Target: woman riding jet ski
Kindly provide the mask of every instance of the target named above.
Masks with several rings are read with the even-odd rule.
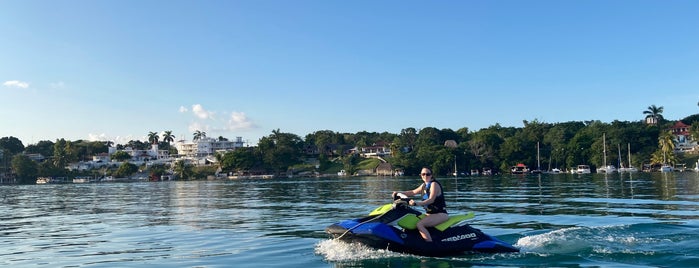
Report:
[[[450,216],[448,220],[432,228],[428,228],[434,242],[426,242],[420,235],[415,226],[423,214],[409,207],[408,203],[410,199],[405,194],[397,194],[393,203],[384,205],[372,211],[367,217],[356,219],[344,220],[326,227],[326,232],[336,239],[348,242],[357,242],[378,249],[385,249],[398,252],[427,256],[440,256],[459,255],[465,252],[497,253],[504,252],[520,252],[517,248],[468,225],[465,221],[474,217],[473,211],[465,215]]]

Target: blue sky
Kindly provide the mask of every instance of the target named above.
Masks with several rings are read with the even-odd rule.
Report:
[[[191,140],[193,131],[205,131],[209,137],[243,138],[253,144],[276,129],[301,136],[319,130],[355,133],[359,131],[400,133],[401,129],[428,127],[477,130],[494,125],[523,127],[523,120],[552,123],[591,120],[607,122],[640,120],[649,105],[663,106],[665,119],[676,120],[699,112],[699,1],[624,1],[346,1],[324,0],[186,1],[0,0],[0,137],[15,136],[28,145],[43,140],[67,139],[112,140],[122,144],[132,139],[145,140],[148,133],[172,130],[177,138]]]

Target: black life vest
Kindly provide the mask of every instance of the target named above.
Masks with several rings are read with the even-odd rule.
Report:
[[[430,190],[432,183],[437,183],[441,190],[440,196],[437,196],[433,203],[425,206],[426,213],[428,214],[443,213],[447,213],[446,207],[446,203],[445,199],[442,184],[435,180],[424,184],[423,189],[423,201],[429,199]]]

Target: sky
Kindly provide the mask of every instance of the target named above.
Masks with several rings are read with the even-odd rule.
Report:
[[[44,140],[108,140],[120,143],[136,140],[146,141],[149,132],[172,131],[177,140],[192,140],[194,131],[204,131],[208,137],[241,138],[252,146],[276,129],[302,137],[321,129],[350,134],[362,131],[399,133],[404,128],[468,129],[473,132],[498,124],[505,127],[523,127],[523,120],[550,123],[595,120],[605,122],[642,120],[649,105],[664,107],[663,117],[675,121],[699,112],[699,0],[621,0],[557,1],[483,0],[438,1],[240,0],[99,0],[0,0],[0,137],[17,136],[25,146]]]

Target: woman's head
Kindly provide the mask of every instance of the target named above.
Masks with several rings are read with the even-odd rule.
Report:
[[[427,182],[432,180],[432,173],[431,169],[427,167],[423,167],[421,170],[421,171],[420,175],[423,180],[423,181]]]

